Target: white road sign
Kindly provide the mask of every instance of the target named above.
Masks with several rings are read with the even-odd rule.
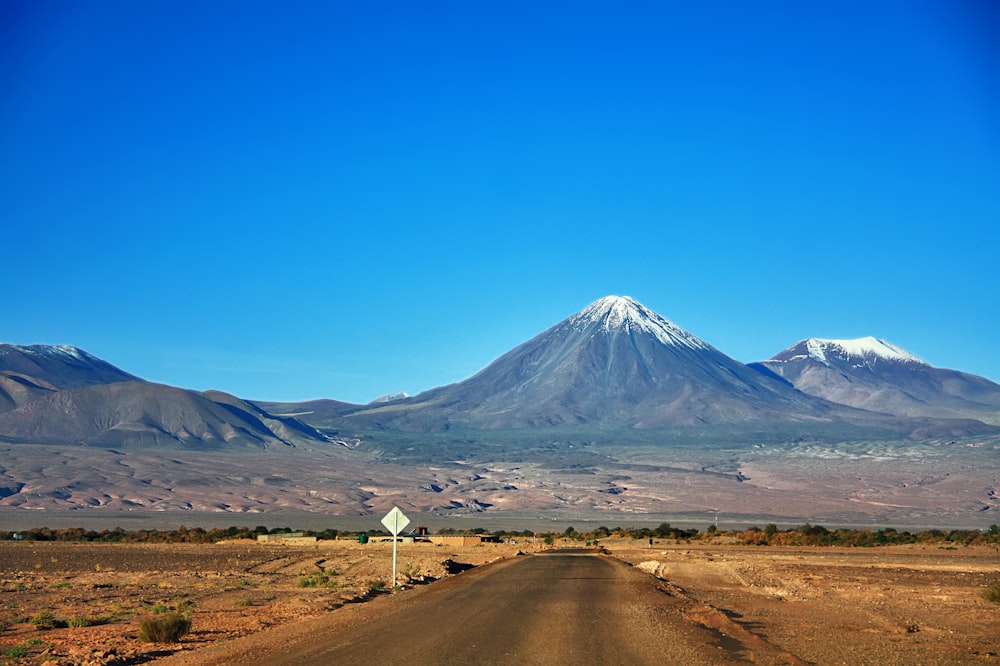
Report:
[[[409,524],[410,520],[399,508],[394,506],[381,520],[382,525],[393,535],[392,585],[394,591],[397,583],[397,540],[396,538],[403,529]]]
[[[397,507],[393,507],[381,520],[382,525],[390,532],[393,537],[397,536],[410,522],[409,518]]]

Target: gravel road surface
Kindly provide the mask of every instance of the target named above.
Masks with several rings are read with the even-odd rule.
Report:
[[[719,633],[684,619],[680,602],[660,588],[653,578],[621,562],[586,551],[564,551],[516,558],[464,573],[420,590],[418,594],[402,593],[371,614],[333,624],[313,622],[296,636],[266,633],[254,638],[253,645],[231,646],[228,653],[202,663],[283,664],[568,664],[572,663],[659,664],[671,663],[700,664],[740,661],[740,646]],[[369,603],[366,610],[374,611],[377,604]]]

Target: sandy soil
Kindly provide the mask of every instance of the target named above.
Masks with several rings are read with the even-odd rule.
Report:
[[[0,542],[0,628],[0,664],[135,664],[325,614],[342,606],[388,594],[371,589],[388,583],[392,569],[392,543],[360,544],[347,540],[296,546],[241,541],[210,545],[81,544],[49,542]],[[513,555],[530,545],[487,544],[462,547],[399,543],[397,570],[404,589],[448,575],[449,561],[473,566]],[[138,642],[141,619],[173,610],[192,613],[192,631],[177,644],[154,644]],[[59,620],[84,617],[94,625],[43,629],[28,620],[46,611]]]
[[[809,664],[931,664],[1000,663],[1000,606],[981,597],[987,586],[1000,579],[1000,554],[995,547],[948,549],[934,545],[870,548],[745,547],[720,544],[682,543],[656,539],[652,548],[630,542],[606,543],[611,553],[669,582],[675,594],[688,600],[688,618],[751,645],[758,641],[773,645]]]
[[[373,598],[371,612],[408,594],[371,593],[372,581],[387,581],[391,575],[391,544],[360,544],[344,541],[298,546],[236,542],[212,545],[130,545],[0,542],[0,638],[0,664],[138,664],[194,650],[277,627],[290,628],[308,619],[370,606],[351,603]],[[751,547],[657,540],[651,549],[646,542],[606,540],[608,552],[666,581],[665,589],[684,602],[686,617],[693,623],[714,628],[746,645],[769,645],[795,663],[838,664],[1000,664],[1000,607],[981,598],[982,591],[1000,576],[1000,553],[994,548],[943,549],[933,545],[872,549]],[[447,561],[478,565],[531,549],[530,545],[489,544],[460,548],[419,544],[400,544],[398,570],[409,586],[447,574]],[[192,631],[178,644],[141,644],[137,638],[141,619],[177,608],[192,614]],[[78,617],[101,623],[90,626],[42,629],[27,620],[45,611],[62,620]]]

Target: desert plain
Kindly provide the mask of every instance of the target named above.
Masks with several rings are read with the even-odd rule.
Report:
[[[1,542],[0,554],[0,664],[44,664],[237,663],[257,645],[296,640],[339,623],[361,622],[387,612],[451,573],[512,557],[530,557],[546,548],[581,544],[573,541],[550,546],[524,539],[520,542],[458,546],[412,543],[398,544],[399,589],[391,594],[386,588],[391,575],[392,546],[388,543],[359,543],[354,540],[322,540],[305,546],[233,540],[214,544],[120,544],[45,542]],[[1000,663],[1000,606],[985,599],[982,593],[1000,578],[1000,553],[995,545],[959,547],[925,544],[871,548],[747,546],[726,541],[640,540],[602,539],[594,556],[617,558],[645,572],[681,621],[712,630],[704,648],[721,663],[861,664],[965,664]],[[175,611],[189,615],[192,630],[177,643],[139,642],[142,619]],[[557,655],[538,659],[558,664]],[[52,629],[38,618],[56,620]]]

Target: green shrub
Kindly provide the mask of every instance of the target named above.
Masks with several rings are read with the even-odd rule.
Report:
[[[1000,603],[1000,580],[998,580],[985,590],[982,596],[988,601],[996,603]]]
[[[66,621],[55,617],[50,611],[42,611],[29,619],[28,622],[35,625],[40,629],[44,629],[65,628],[67,625]]]
[[[331,569],[321,572],[314,572],[307,576],[300,577],[297,582],[297,587],[314,587],[337,588],[340,584],[331,577],[337,575],[336,571]]]
[[[110,620],[110,618],[106,616],[88,617],[84,616],[73,616],[66,619],[67,626],[71,628],[77,628],[102,625],[107,624]]]
[[[177,642],[191,630],[191,619],[178,613],[174,612],[146,618],[141,622],[138,639],[142,642],[167,643]]]
[[[20,659],[26,657],[28,654],[28,648],[25,646],[16,646],[8,649],[3,652],[2,655],[7,658],[16,659]]]

